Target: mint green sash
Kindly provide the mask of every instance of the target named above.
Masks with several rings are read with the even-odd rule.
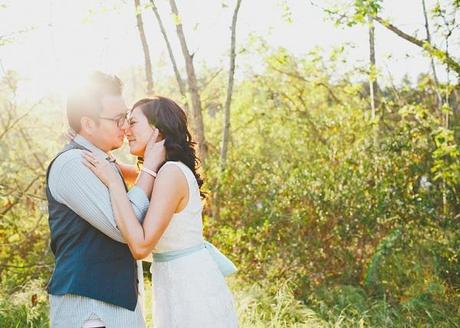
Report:
[[[235,265],[213,245],[206,241],[204,243],[184,249],[180,250],[160,253],[153,253],[153,260],[156,262],[166,262],[174,260],[184,256],[186,256],[206,248],[217,265],[219,269],[224,276],[230,275],[237,271],[237,269]]]

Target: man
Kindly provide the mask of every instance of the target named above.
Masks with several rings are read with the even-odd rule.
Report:
[[[116,226],[107,188],[101,182],[82,162],[81,150],[85,149],[112,162],[113,169],[118,169],[109,156],[109,152],[120,147],[124,140],[124,131],[128,126],[126,119],[127,108],[122,96],[122,84],[118,78],[98,72],[93,75],[87,88],[69,96],[67,104],[67,116],[70,127],[79,134],[49,164],[46,190],[48,202],[51,237],[51,248],[55,256],[55,268],[48,286],[50,297],[50,318],[52,327],[145,327],[141,306],[138,301],[137,265]],[[138,181],[128,194],[138,219],[142,221],[149,204],[149,198],[153,187],[154,177],[141,172]]]

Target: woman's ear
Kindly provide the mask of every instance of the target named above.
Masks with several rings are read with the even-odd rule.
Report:
[[[155,142],[159,142],[163,140],[164,139],[165,139],[164,135],[162,134],[158,128],[154,127],[153,126],[153,131],[154,133],[158,133],[157,137],[155,141]]]

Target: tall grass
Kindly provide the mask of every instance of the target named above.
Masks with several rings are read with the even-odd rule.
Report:
[[[281,283],[275,295],[271,295],[259,284],[253,284],[242,288],[240,280],[230,280],[230,284],[234,293],[236,305],[241,327],[246,328],[253,327],[257,328],[268,327],[328,327],[327,323],[320,318],[314,311],[295,299],[292,291],[287,283]]]
[[[267,282],[269,281],[251,282],[243,281],[238,277],[234,277],[227,280],[233,293],[241,328],[309,328],[388,327],[460,327],[458,323],[460,318],[459,314],[448,306],[436,302],[427,297],[409,299],[399,304],[393,304],[385,298],[377,298],[368,296],[363,288],[355,286],[324,286],[311,292],[309,299],[303,302],[296,298],[289,281]],[[36,280],[31,282],[12,295],[0,294],[0,328],[40,328],[49,327],[47,295],[43,287],[43,281]],[[152,298],[150,278],[146,276],[145,285],[145,315],[147,327],[153,327],[151,310]]]
[[[0,327],[5,328],[40,328],[49,327],[47,295],[43,287],[43,281],[39,280],[32,280],[15,293],[8,295],[2,290],[0,290]]]

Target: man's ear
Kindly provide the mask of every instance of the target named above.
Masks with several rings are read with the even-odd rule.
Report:
[[[94,120],[89,117],[85,116],[84,115],[81,119],[80,124],[81,122],[81,131],[86,133],[90,135],[92,135],[93,132],[95,127],[95,123]]]

